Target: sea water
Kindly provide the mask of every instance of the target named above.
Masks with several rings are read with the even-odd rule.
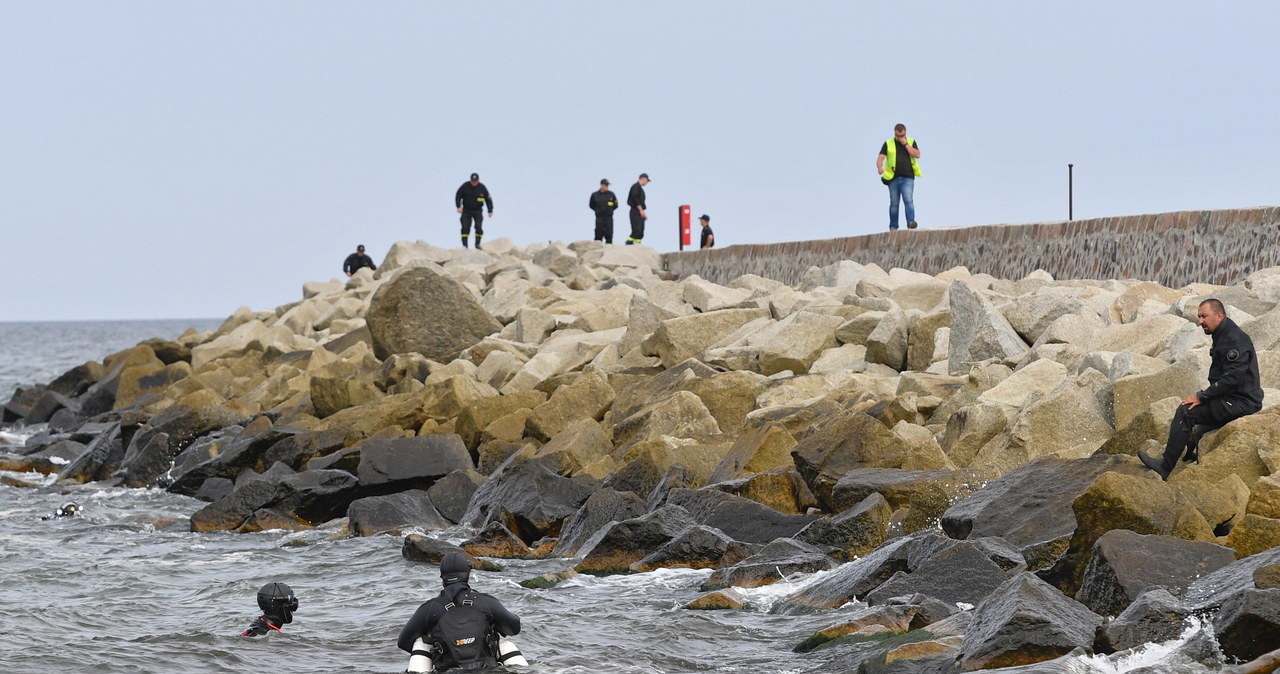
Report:
[[[0,477],[35,483],[27,487],[0,484],[0,672],[403,672],[409,658],[395,647],[399,630],[419,605],[440,590],[437,567],[401,557],[402,535],[340,536],[338,524],[303,532],[191,533],[186,520],[205,503],[159,490],[60,486],[37,474],[0,472]],[[501,572],[473,572],[473,586],[498,598],[522,618],[523,628],[516,641],[536,672],[710,672],[777,673],[856,672],[859,649],[849,645],[797,655],[792,648],[817,630],[840,623],[860,605],[804,616],[771,615],[768,610],[777,600],[822,575],[797,575],[767,587],[744,590],[750,607],[739,611],[698,611],[682,608],[698,596],[709,570],[670,570],[611,577],[576,576],[550,589],[525,589],[518,582],[571,567],[572,560],[498,560]],[[14,386],[48,381],[67,369],[153,337],[173,338],[190,326],[202,331],[217,326],[217,320],[83,323],[0,323],[0,396],[7,400]],[[253,640],[237,636],[257,616],[256,589],[272,580],[288,583],[300,599],[299,611],[284,631]],[[1081,674],[1116,674],[1147,666],[1191,674],[1208,669],[1167,659],[1178,641],[1113,658],[1079,658],[1071,664]],[[41,520],[68,499],[83,506],[83,518]],[[0,430],[0,444],[21,444],[36,428]],[[457,528],[428,534],[457,543],[475,532]]]

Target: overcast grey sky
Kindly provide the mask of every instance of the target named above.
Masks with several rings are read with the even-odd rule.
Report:
[[[678,204],[710,214],[719,245],[860,235],[887,229],[887,192],[875,176],[874,157],[896,122],[905,122],[923,153],[915,197],[922,228],[1066,219],[1067,163],[1075,163],[1075,217],[1275,204],[1280,161],[1276,100],[1280,2],[1068,2],[286,2],[61,2],[0,0],[0,224],[6,257],[0,320],[105,319],[225,316],[242,304],[258,310],[299,299],[302,282],[340,276],[341,260],[361,242],[379,259],[396,239],[459,245],[453,191],[475,170],[493,193],[497,217],[486,221],[486,239],[509,236],[517,243],[591,238],[588,195],[607,176],[621,196],[642,170],[650,174],[648,244],[674,251]],[[618,241],[626,236],[625,212],[618,212]]]

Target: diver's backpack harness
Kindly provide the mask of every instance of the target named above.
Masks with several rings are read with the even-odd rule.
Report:
[[[495,664],[494,650],[489,643],[490,636],[489,619],[483,611],[475,607],[473,599],[473,591],[468,590],[456,597],[456,602],[452,601],[444,605],[444,612],[437,625],[440,645],[446,658],[459,665],[478,663]]]

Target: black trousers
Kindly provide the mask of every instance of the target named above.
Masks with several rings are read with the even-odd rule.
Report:
[[[1179,406],[1171,423],[1168,441],[1163,455],[1162,466],[1166,471],[1172,471],[1187,449],[1197,449],[1200,438],[1206,433],[1221,427],[1235,419],[1258,411],[1254,406],[1238,400],[1213,399],[1191,409],[1186,405]]]
[[[645,222],[638,210],[633,207],[629,214],[631,229],[631,233],[627,243],[638,243],[644,238]]]
[[[483,227],[482,225],[484,218],[482,211],[472,211],[464,210],[461,215],[461,234],[463,238],[464,247],[466,244],[466,239],[471,232],[472,224],[474,222],[475,231],[477,242],[483,237]]]
[[[595,221],[594,240],[603,241],[606,243],[612,243],[614,222],[611,215],[606,218],[597,217]]]

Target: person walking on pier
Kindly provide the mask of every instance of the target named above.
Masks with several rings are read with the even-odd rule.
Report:
[[[618,201],[616,196],[609,188],[611,183],[606,179],[601,179],[598,191],[593,192],[589,198],[589,207],[595,214],[594,240],[611,244],[613,236],[613,213],[618,207]]]
[[[479,181],[478,174],[472,173],[468,182],[463,183],[458,189],[455,196],[455,203],[458,212],[461,216],[461,243],[465,249],[468,245],[468,240],[473,222],[475,227],[475,249],[480,250],[483,234],[484,211],[487,207],[488,217],[493,217],[493,201],[485,185]]]
[[[906,210],[907,228],[912,229],[917,227],[913,197],[914,187],[914,179],[922,175],[918,162],[921,154],[915,139],[907,136],[905,125],[900,123],[895,126],[895,135],[883,144],[878,155],[876,167],[883,183],[888,186],[890,200],[889,205],[889,230],[894,231],[899,230],[899,198],[905,205]]]
[[[701,225],[700,249],[709,249],[713,247],[715,243],[714,234],[709,224],[710,220],[709,215],[704,214],[699,217]]]

